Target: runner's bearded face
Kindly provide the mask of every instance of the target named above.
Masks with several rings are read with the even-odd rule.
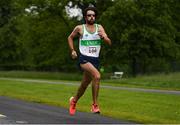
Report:
[[[90,10],[88,12],[87,10],[86,19],[87,24],[93,25],[95,22],[95,12]]]

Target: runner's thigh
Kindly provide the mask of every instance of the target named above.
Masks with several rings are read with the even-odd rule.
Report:
[[[92,75],[93,76],[100,75],[99,71],[90,63],[88,62],[89,63],[81,64],[80,63],[81,68],[85,71],[86,71]]]

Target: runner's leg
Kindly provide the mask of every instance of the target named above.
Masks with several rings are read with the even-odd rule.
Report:
[[[85,71],[86,71],[91,75],[92,79],[92,89],[93,103],[96,104],[97,104],[97,100],[99,91],[100,75],[99,71],[90,63],[88,62],[89,63],[81,64],[81,68]]]
[[[77,93],[75,97],[76,103],[79,99],[84,93],[86,89],[90,83],[92,79],[90,75],[87,71],[84,71],[83,76],[83,78],[81,84],[78,89]]]

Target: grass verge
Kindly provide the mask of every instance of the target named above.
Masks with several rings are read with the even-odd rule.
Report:
[[[159,89],[176,90],[180,90],[180,73],[171,73],[169,74],[156,74],[147,76],[138,76],[134,78],[129,78],[115,79],[117,80],[111,79],[102,79],[102,84],[117,86],[126,86],[131,87],[148,88]],[[80,73],[68,73],[50,72],[38,72],[16,71],[0,71],[0,77],[20,78],[26,78],[37,79],[56,80],[63,80],[80,81],[82,77],[82,74]],[[104,78],[103,75],[102,73],[102,78]]]
[[[180,109],[179,111],[180,103],[180,95],[173,95],[154,93],[136,92],[121,90],[104,89],[100,89],[100,93],[99,100],[102,112],[103,115],[125,120],[134,121],[138,123],[154,123],[173,124],[173,123],[180,124]],[[29,83],[24,82],[8,80],[0,80],[0,96],[7,96],[24,100],[58,106],[68,108],[69,104],[68,101],[71,96],[76,92],[78,86],[63,85],[57,84],[35,83],[27,82]],[[88,112],[90,111],[91,100],[91,90],[89,87],[85,94],[78,103],[77,108],[78,110]]]

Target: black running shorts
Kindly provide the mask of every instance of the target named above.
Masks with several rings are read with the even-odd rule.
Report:
[[[99,69],[99,58],[97,57],[93,57],[85,56],[81,54],[80,53],[79,59],[78,66],[80,69],[81,71],[82,69],[80,65],[80,64],[84,64],[88,62],[92,64],[96,69]]]

